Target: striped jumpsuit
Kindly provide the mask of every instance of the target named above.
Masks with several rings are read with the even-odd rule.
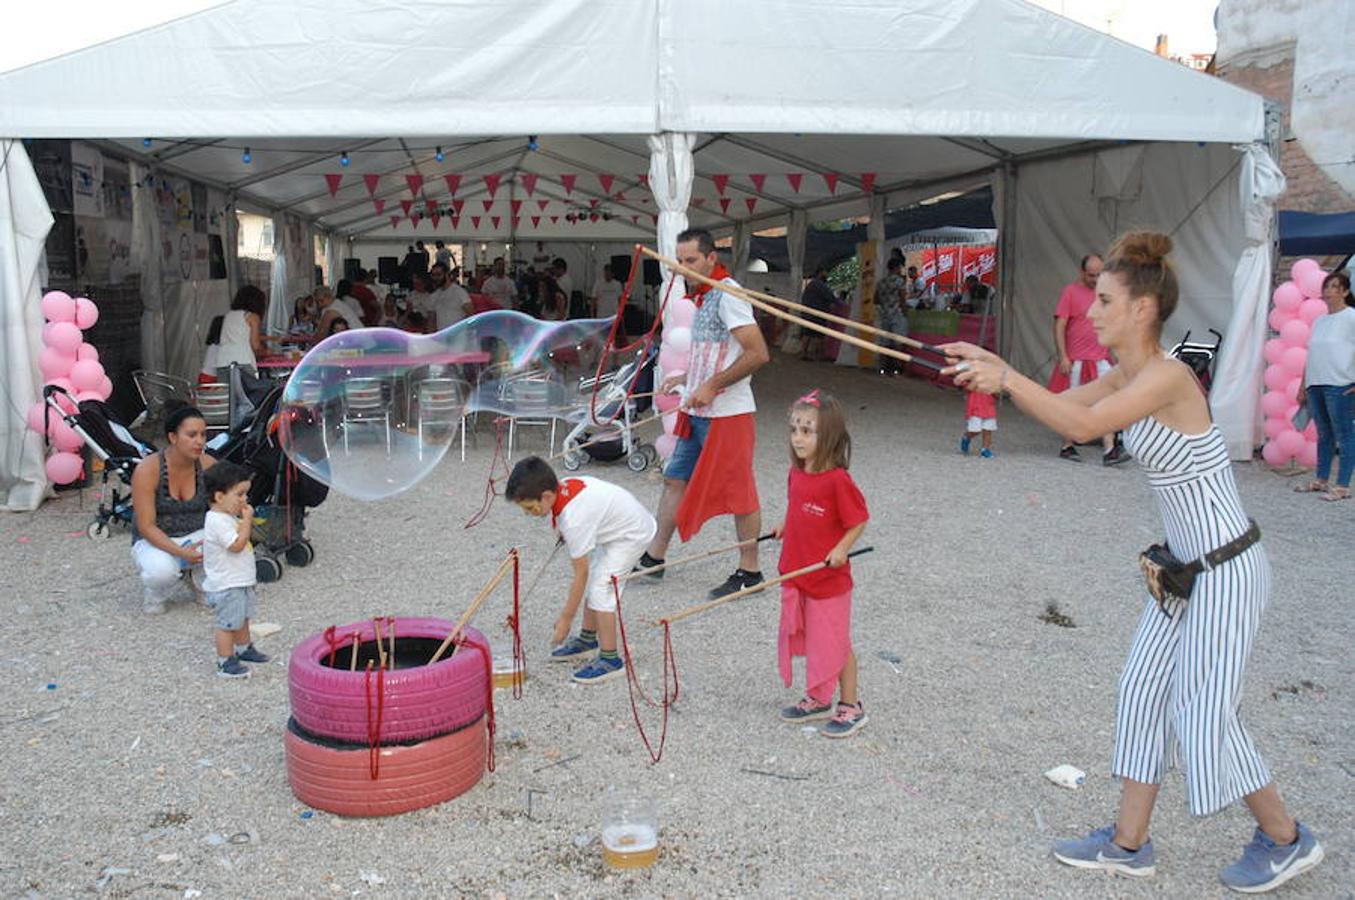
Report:
[[[1239,713],[1246,665],[1271,585],[1271,570],[1259,541],[1237,556],[1197,576],[1190,601],[1167,605],[1168,615],[1150,597],[1141,616],[1118,687],[1116,737],[1112,769],[1114,776],[1160,785],[1166,767],[1177,766],[1183,771],[1191,814],[1208,815],[1269,784],[1272,778],[1243,724]],[[1193,561],[1243,534],[1249,527],[1222,436],[1215,425],[1201,435],[1184,435],[1149,417],[1132,424],[1124,433],[1126,446],[1147,473],[1161,513],[1169,548],[1182,561]]]

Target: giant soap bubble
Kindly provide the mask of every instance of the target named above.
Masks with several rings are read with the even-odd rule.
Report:
[[[282,445],[291,460],[310,475],[351,497],[372,500],[390,497],[413,486],[434,469],[475,416],[516,417],[519,423],[587,415],[591,390],[579,382],[593,375],[607,341],[612,319],[591,319],[549,323],[512,311],[491,311],[467,318],[434,335],[413,334],[386,327],[339,332],[314,347],[299,363],[283,392]]]

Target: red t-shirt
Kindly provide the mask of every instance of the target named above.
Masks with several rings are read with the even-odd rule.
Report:
[[[778,571],[784,574],[824,560],[846,531],[867,521],[869,516],[863,495],[846,470],[841,468],[812,474],[792,465],[789,473],[787,507]],[[845,593],[852,588],[851,564],[847,564],[840,568],[826,568],[797,578],[789,583],[811,597],[831,597]]]
[[[1078,280],[1066,286],[1061,293],[1054,317],[1068,319],[1065,336],[1065,343],[1069,358],[1074,361],[1089,360],[1107,360],[1111,358],[1109,350],[1098,342],[1095,331],[1087,317],[1087,313],[1095,299],[1095,291]]]

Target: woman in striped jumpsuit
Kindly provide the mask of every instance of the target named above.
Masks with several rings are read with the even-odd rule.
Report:
[[[1174,765],[1183,770],[1191,814],[1205,816],[1243,799],[1258,825],[1241,859],[1221,872],[1223,884],[1241,892],[1268,891],[1321,861],[1323,850],[1311,831],[1291,817],[1239,714],[1245,667],[1271,586],[1270,569],[1261,543],[1253,543],[1239,554],[1198,575],[1189,600],[1160,606],[1148,598],[1119,683],[1113,772],[1122,782],[1121,805],[1115,824],[1055,845],[1054,856],[1068,865],[1147,877],[1156,871],[1148,825],[1165,769]],[[1128,447],[1147,473],[1173,554],[1184,562],[1194,561],[1247,533],[1250,523],[1242,508],[1222,436],[1211,421],[1206,397],[1186,365],[1163,354],[1159,336],[1178,299],[1177,281],[1169,259],[1170,237],[1139,231],[1122,236],[1107,255],[1089,316],[1102,344],[1113,350],[1120,364],[1104,378],[1057,396],[1016,372],[997,356],[965,342],[946,345],[957,383],[972,391],[1009,394],[1018,406],[1070,440],[1080,441],[1123,429]]]

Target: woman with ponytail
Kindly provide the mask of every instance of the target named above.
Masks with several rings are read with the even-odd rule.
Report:
[[[1081,839],[1057,842],[1054,857],[1073,866],[1147,877],[1156,871],[1148,826],[1166,768],[1176,765],[1183,771],[1190,812],[1204,817],[1243,799],[1258,825],[1241,859],[1221,872],[1227,887],[1249,894],[1270,890],[1319,863],[1324,853],[1313,833],[1290,815],[1239,714],[1245,668],[1271,587],[1271,571],[1256,527],[1243,510],[1225,444],[1211,420],[1206,396],[1188,367],[1164,353],[1160,341],[1163,324],[1175,309],[1179,291],[1167,236],[1149,231],[1124,234],[1108,252],[1088,316],[1100,340],[1120,362],[1103,378],[1056,396],[996,356],[967,342],[945,345],[956,381],[970,391],[1008,394],[1017,406],[1069,440],[1080,442],[1123,429],[1127,446],[1147,476],[1162,517],[1167,546],[1146,553],[1145,573],[1156,563],[1172,576],[1169,591],[1153,580],[1139,622],[1118,688],[1113,774],[1121,779],[1121,804],[1116,822]]]

